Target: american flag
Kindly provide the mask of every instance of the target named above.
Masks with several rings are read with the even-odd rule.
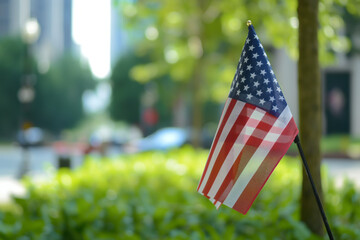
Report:
[[[212,201],[218,207],[223,204],[240,212],[245,215],[278,163],[288,150],[298,132],[296,125],[263,47],[252,25],[250,25],[248,34],[231,87],[229,95],[226,101],[216,134],[211,147],[208,159],[197,190]]]

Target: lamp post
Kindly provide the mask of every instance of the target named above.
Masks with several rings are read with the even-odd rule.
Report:
[[[29,154],[28,149],[29,145],[26,134],[26,129],[30,127],[28,116],[31,104],[35,97],[34,85],[36,80],[36,77],[33,71],[32,61],[31,56],[31,45],[36,42],[39,36],[40,32],[40,28],[38,22],[35,18],[29,18],[26,22],[22,32],[22,39],[25,44],[23,66],[23,73],[21,81],[21,86],[18,92],[18,98],[21,105],[21,116],[20,123],[19,142],[22,148],[22,160],[18,177],[21,178],[28,172],[29,168]]]

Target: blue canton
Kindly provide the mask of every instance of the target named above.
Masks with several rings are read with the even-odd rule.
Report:
[[[264,110],[277,117],[278,117],[287,105],[284,97],[263,47],[252,25],[250,25],[248,36],[245,43],[231,87],[229,97],[235,99],[254,105]]]

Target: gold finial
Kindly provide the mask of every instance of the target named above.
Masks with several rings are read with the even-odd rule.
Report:
[[[252,24],[251,20],[248,20],[247,22],[247,26],[253,25]]]

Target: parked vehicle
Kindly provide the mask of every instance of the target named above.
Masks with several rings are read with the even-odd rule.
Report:
[[[22,130],[17,133],[17,142],[22,146],[39,146],[43,144],[44,144],[44,135],[45,135],[43,130],[37,127],[32,127],[25,130]]]
[[[186,129],[179,128],[173,127],[164,128],[159,130],[152,134],[146,137],[132,142],[128,144],[124,147],[125,152],[131,153],[134,152],[141,152],[153,150],[166,150],[183,146],[185,144],[190,142],[190,131]]]

